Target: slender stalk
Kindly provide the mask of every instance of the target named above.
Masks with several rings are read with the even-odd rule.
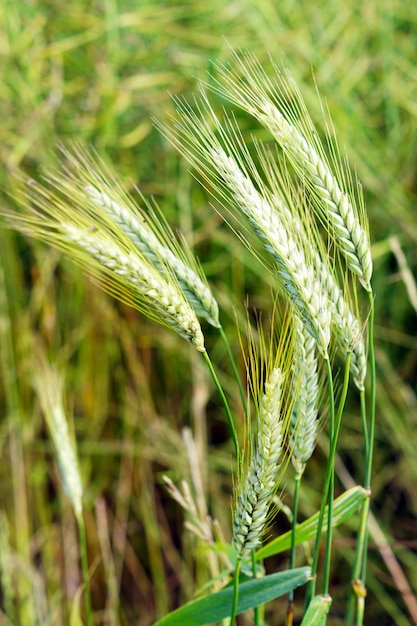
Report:
[[[307,608],[315,592],[318,560],[319,548],[323,525],[325,510],[331,482],[331,478],[334,468],[334,461],[343,411],[346,399],[349,382],[349,373],[351,353],[348,353],[346,359],[345,366],[344,381],[338,410],[334,424],[334,434],[333,438],[330,442],[330,450],[322,495],[317,531],[313,554],[312,571],[312,578],[307,587],[306,600],[305,604]],[[330,404],[330,411],[334,410],[334,394],[333,397],[329,398]],[[328,378],[331,374],[330,362],[327,366]],[[331,377],[331,383],[329,379],[329,392],[331,387],[333,393],[333,383]]]
[[[207,352],[204,350],[203,355],[209,369],[215,385],[218,391],[225,409],[227,418],[233,441],[235,448],[237,464],[239,468],[241,457],[237,434],[232,415],[226,398],[215,371],[209,356]]]
[[[295,543],[296,529],[298,517],[298,507],[300,488],[302,474],[298,472],[295,478],[294,495],[292,526],[291,544],[289,565],[289,569],[293,569],[295,565]],[[288,598],[288,604],[286,620],[286,626],[292,626],[293,620],[294,596],[294,591],[290,591]]]
[[[360,393],[361,414],[363,434],[364,440],[365,458],[368,458],[369,450],[369,437],[367,420],[366,397],[366,390],[362,389]]]
[[[331,453],[336,440],[335,429],[334,387],[330,361],[328,358],[326,362],[329,390],[329,406],[330,410],[329,419],[329,433],[330,451],[328,463],[329,469],[328,498],[328,524],[326,540],[326,546],[322,594],[328,594],[330,572],[331,554],[332,532],[333,503],[334,493],[334,458]]]
[[[83,518],[82,512],[76,513],[76,517],[80,541],[80,550],[82,573],[84,585],[84,594],[85,604],[86,622],[87,626],[93,626],[91,598],[87,554],[87,546],[85,526]]]
[[[301,475],[297,475],[295,479],[294,496],[293,512],[292,525],[292,529],[291,546],[289,568],[293,569],[295,565],[295,538],[296,530],[298,515],[298,509],[299,495],[301,479]]]
[[[240,377],[237,368],[235,360],[231,351],[230,345],[227,338],[222,326],[220,326],[218,330],[221,337],[224,343],[229,360],[237,383],[242,403],[244,410],[246,416],[247,414],[247,404],[246,397]]]
[[[352,575],[352,588],[346,614],[346,624],[353,624],[354,603],[356,598],[356,626],[362,626],[364,617],[364,608],[366,592],[365,584],[366,580],[367,547],[368,539],[368,521],[370,509],[370,498],[368,498],[362,507],[355,559]],[[361,401],[365,448],[366,462],[364,482],[364,487],[370,491],[371,485],[373,454],[375,426],[376,377],[375,357],[373,336],[374,318],[374,305],[372,292],[369,296],[370,304],[370,311],[368,324],[369,342],[370,395],[369,402],[369,426],[366,420],[366,408],[365,401]]]
[[[373,336],[374,322],[374,305],[372,293],[369,293],[370,309],[369,322],[369,355],[370,377],[371,382],[370,391],[369,422],[369,432],[368,451],[367,464],[365,476],[365,488],[370,489],[371,484],[373,453],[375,426],[375,412],[376,390],[376,370],[374,346]]]
[[[238,601],[239,595],[239,578],[241,563],[241,555],[237,559],[235,568],[234,577],[234,591],[232,609],[231,613],[230,626],[234,626],[237,614]]]
[[[262,606],[258,606],[254,608],[254,617],[253,626],[261,626],[263,622],[262,621]],[[256,561],[256,552],[253,548],[251,553],[252,561],[252,567],[253,577],[256,578],[257,576],[257,568],[263,561]]]

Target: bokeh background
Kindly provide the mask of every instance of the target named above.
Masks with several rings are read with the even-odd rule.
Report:
[[[328,0],[324,3],[307,0],[197,0],[185,2],[128,0],[13,0],[0,5],[0,181],[2,209],[13,209],[17,170],[37,179],[57,159],[56,144],[76,140],[93,147],[107,160],[129,188],[136,187],[157,200],[171,224],[183,232],[201,261],[222,310],[223,322],[244,376],[237,329],[245,329],[245,303],[267,313],[271,306],[271,295],[262,270],[211,207],[211,199],[190,174],[189,167],[153,126],[153,118],[166,123],[174,111],[171,95],[193,96],[200,79],[208,80],[214,61],[227,62],[231,48],[250,50],[262,60],[284,61],[297,79],[313,118],[320,126],[321,116],[315,83],[330,110],[340,144],[364,186],[373,247],[378,381],[374,485],[368,583],[368,624],[407,626],[416,622],[417,556],[417,318],[416,266],[417,262],[417,8],[401,0]],[[4,229],[0,230],[0,624],[65,626],[79,597],[80,575],[76,525],[33,385],[33,354],[39,349],[64,373],[68,419],[76,440],[83,483],[95,624],[146,626],[191,597],[208,578],[203,545],[184,528],[184,513],[167,494],[161,477],[166,473],[175,481],[193,478],[182,433],[186,426],[193,431],[208,509],[230,539],[231,447],[222,409],[201,359],[177,337],[101,292],[79,269],[52,249]],[[342,429],[336,490],[340,492],[359,477],[363,461],[358,401],[352,392]],[[331,592],[335,600],[329,624],[342,623],[354,550],[355,519],[337,531]],[[306,474],[300,513],[304,518],[318,509],[324,458],[319,448]],[[205,327],[208,346],[236,416],[242,412],[221,342]],[[283,623],[283,604],[270,606],[267,617],[271,626]],[[240,116],[245,136],[264,136],[252,120]],[[280,512],[273,533],[288,529],[288,518]],[[282,498],[291,506],[291,474]],[[286,567],[285,557],[267,567]],[[215,108],[223,105],[213,97]]]

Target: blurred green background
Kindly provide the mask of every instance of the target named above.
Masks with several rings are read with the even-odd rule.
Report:
[[[340,146],[356,170],[365,190],[373,246],[378,386],[373,511],[376,519],[370,531],[368,624],[405,626],[417,622],[415,594],[417,587],[417,334],[417,292],[415,279],[417,260],[417,6],[398,0],[329,0],[325,3],[302,0],[171,1],[87,0],[13,0],[0,5],[0,137],[2,209],[12,209],[18,169],[37,179],[56,158],[56,144],[74,139],[95,147],[129,186],[155,197],[172,225],[181,229],[199,257],[222,309],[222,318],[237,357],[240,353],[236,324],[244,328],[244,301],[266,313],[270,308],[270,288],[262,279],[262,270],[210,207],[210,198],[189,173],[189,168],[154,128],[152,117],[166,123],[173,112],[171,96],[195,94],[199,79],[207,80],[214,61],[227,62],[231,48],[252,50],[261,60],[284,61],[297,79],[314,120],[321,121],[312,73],[332,116]],[[219,400],[200,358],[177,337],[100,292],[82,272],[53,250],[5,230],[0,231],[0,452],[0,624],[67,625],[80,583],[76,528],[32,383],[34,351],[41,350],[65,373],[67,412],[76,438],[85,492],[85,509],[95,624],[145,626],[188,599],[207,578],[203,547],[185,530],[183,513],[167,494],[161,479],[165,472],[176,481],[192,478],[181,432],[186,425],[193,428],[210,515],[218,519],[226,538],[230,538],[231,448]],[[337,491],[360,477],[363,457],[357,397],[352,392],[341,434]],[[355,520],[337,531],[331,591],[334,601],[330,624],[342,623],[354,547]],[[318,451],[307,471],[301,506],[302,517],[315,511],[319,501],[324,457]],[[240,415],[239,400],[220,341],[205,327],[208,345],[235,413]],[[277,603],[266,612],[270,625],[283,624],[283,604]],[[279,513],[274,533],[289,528],[285,515]],[[241,119],[246,132],[260,133],[251,119]],[[291,505],[291,475],[284,503]],[[283,560],[266,567],[286,567]]]

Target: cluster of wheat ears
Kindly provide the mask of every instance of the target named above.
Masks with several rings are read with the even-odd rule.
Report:
[[[360,508],[356,555],[352,576],[352,591],[347,606],[347,621],[363,624],[366,583],[367,526],[374,432],[375,376],[372,335],[373,322],[372,265],[368,227],[360,185],[340,155],[330,123],[320,139],[293,78],[284,67],[277,67],[271,80],[253,56],[241,52],[233,55],[229,66],[216,66],[216,80],[205,86],[193,102],[176,99],[177,116],[170,127],[159,125],[164,135],[190,160],[198,175],[216,199],[224,217],[270,273],[285,311],[274,340],[261,339],[249,349],[247,390],[240,380],[220,319],[219,307],[200,266],[183,240],[173,234],[157,207],[139,196],[141,209],[100,159],[77,146],[62,150],[62,166],[47,174],[45,184],[27,180],[21,199],[23,211],[6,216],[13,228],[59,248],[88,270],[107,291],[177,332],[203,355],[224,405],[237,460],[231,541],[221,583],[233,581],[161,619],[160,624],[200,624],[217,621],[234,625],[238,613],[253,608],[257,625],[262,624],[264,602],[286,592],[289,596],[286,624],[292,623],[295,586],[307,583],[302,624],[325,624],[330,605],[332,528],[345,515]],[[339,430],[350,379],[360,395],[365,460],[362,486],[345,493],[341,501],[334,500],[334,462]],[[38,393],[56,442],[65,483],[72,500],[83,540],[82,488],[63,415],[60,386],[45,364],[39,367]],[[263,538],[288,460],[296,471],[289,570],[265,576],[261,559],[280,550],[276,540],[262,546]],[[329,448],[320,508],[309,526],[297,524],[297,509],[301,479],[325,420],[328,432]],[[239,431],[207,351],[200,319],[217,329],[225,343],[238,384],[247,421],[245,433]],[[220,119],[209,102],[209,89],[255,118],[273,138],[267,146],[259,142],[245,143],[233,116],[222,110]],[[312,536],[315,541],[310,565],[294,569],[296,546]],[[194,503],[185,486],[183,492],[168,480],[169,491],[192,516]],[[326,536],[321,588],[317,590],[320,542]],[[191,527],[211,542],[212,536],[197,521]],[[86,620],[91,623],[91,607],[86,579]],[[334,359],[338,359],[338,393],[335,393]]]

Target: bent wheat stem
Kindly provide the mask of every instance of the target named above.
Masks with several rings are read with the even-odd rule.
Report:
[[[222,339],[225,346],[226,350],[233,372],[239,391],[245,415],[247,416],[247,402],[246,397],[238,370],[237,369],[236,363],[231,350],[230,345],[223,328],[220,324],[218,331]]]
[[[204,350],[203,355],[215,385],[217,389],[225,409],[228,422],[231,433],[232,439],[234,444],[237,462],[239,467],[241,455],[238,438],[236,429],[232,415],[225,395],[216,373],[214,369],[213,365],[207,352]]]

